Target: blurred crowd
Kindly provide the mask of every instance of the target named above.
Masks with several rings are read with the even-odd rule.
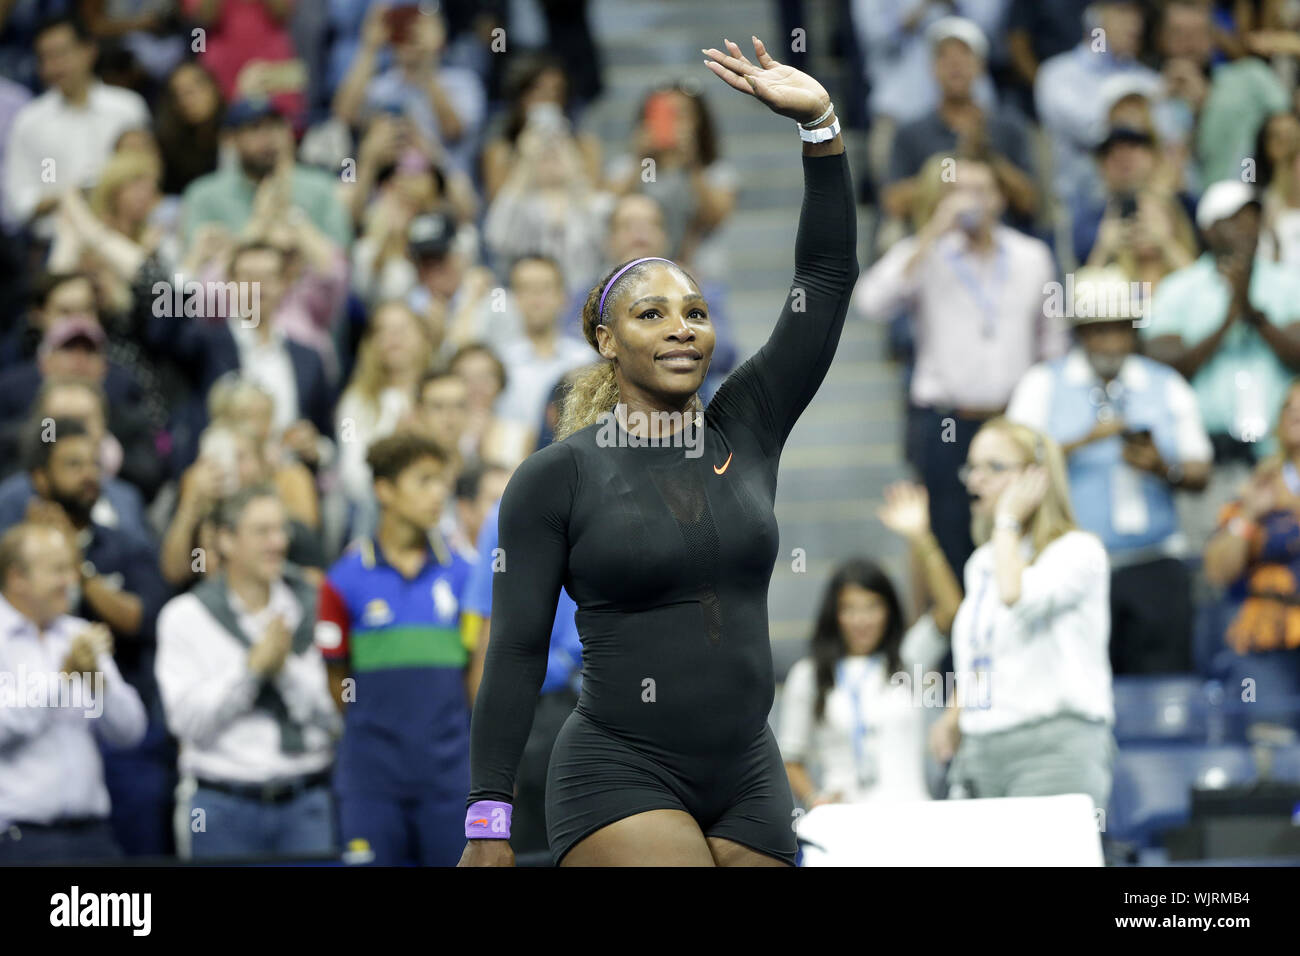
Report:
[[[0,531],[18,529],[0,544],[0,667],[18,667],[20,638],[69,613],[90,622],[49,665],[109,676],[101,776],[75,787],[45,784],[95,756],[75,730],[0,706],[0,775],[23,784],[0,784],[0,858],[23,840],[40,857],[200,854],[186,800],[210,784],[204,805],[284,838],[209,846],[211,856],[368,852],[320,822],[347,689],[334,665],[449,668],[472,675],[491,600],[472,601],[470,583],[495,549],[495,504],[513,467],[551,440],[567,376],[597,359],[578,322],[586,292],[619,262],[667,255],[693,271],[719,334],[704,400],[741,358],[728,316],[726,225],[738,202],[739,176],[701,87],[685,80],[648,88],[614,142],[596,139],[583,121],[605,88],[586,3],[539,0],[545,43],[516,49],[505,0],[386,3],[361,0],[0,0]],[[823,52],[841,63],[833,94],[867,149],[854,155],[870,246],[849,317],[888,323],[891,350],[907,371],[906,456],[919,481],[890,489],[881,520],[912,543],[913,575],[903,590],[872,560],[847,562],[829,583],[808,657],[792,669],[779,732],[800,801],[927,795],[926,733],[938,758],[953,757],[953,728],[928,729],[922,708],[894,708],[865,773],[858,687],[887,696],[890,672],[941,665],[968,603],[981,517],[1029,526],[1055,500],[1050,537],[1080,529],[1104,544],[1110,626],[1097,673],[1249,673],[1274,701],[1300,696],[1300,336],[1300,8],[1284,0],[845,0],[834,43],[777,57],[800,67]],[[357,629],[402,630],[401,609],[349,583],[384,560],[356,547],[413,526],[430,503],[431,616],[464,639],[436,661],[391,635],[385,651],[365,651]],[[1060,453],[1059,479],[1016,515],[995,509],[1002,473]],[[544,691],[571,703],[580,660],[567,644]],[[402,477],[423,461],[438,465],[423,505],[405,505]],[[781,0],[773,10],[789,35],[813,4]],[[210,657],[195,636],[211,625],[231,643]],[[334,623],[336,641],[306,636],[312,622]],[[852,669],[885,649],[880,675]],[[214,592],[207,581],[254,582]]]

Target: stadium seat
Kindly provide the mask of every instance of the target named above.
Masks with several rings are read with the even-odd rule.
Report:
[[[1115,733],[1118,744],[1168,742],[1210,743],[1211,718],[1217,714],[1222,697],[1222,689],[1217,683],[1194,676],[1172,675],[1168,676],[1128,676],[1114,678]]]
[[[1210,746],[1181,743],[1121,748],[1117,757],[1111,798],[1106,823],[1106,838],[1135,844],[1140,847],[1157,845],[1164,831],[1187,821],[1190,809],[1190,792],[1193,787],[1216,788],[1247,782],[1255,778],[1256,772],[1250,749],[1243,745]]]

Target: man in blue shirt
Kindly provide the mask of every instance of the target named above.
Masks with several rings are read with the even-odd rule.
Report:
[[[575,622],[576,604],[565,589],[559,595],[550,642],[547,671],[541,688],[531,731],[519,766],[511,824],[511,845],[515,852],[518,865],[551,865],[545,822],[545,787],[550,755],[560,729],[577,704],[581,675],[581,643]],[[472,671],[472,688],[476,691],[489,638],[494,572],[505,569],[507,557],[498,546],[498,511],[495,507],[481,529],[478,544],[478,560],[471,573],[464,600],[467,628],[477,632],[476,649]]]
[[[1081,527],[1099,536],[1107,548],[1111,570],[1111,662],[1115,674],[1180,672],[1191,669],[1191,578],[1183,559],[1188,552],[1173,494],[1176,489],[1201,491],[1208,480],[1213,452],[1191,388],[1173,368],[1139,354],[1130,284],[1121,269],[1081,269],[1074,287],[1073,317],[1078,343],[1066,356],[1031,367],[1016,387],[1006,417],[1052,435],[1067,456],[1071,501]]]

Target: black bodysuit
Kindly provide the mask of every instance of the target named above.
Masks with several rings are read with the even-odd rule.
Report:
[[[642,448],[616,425],[592,425],[530,456],[511,478],[500,507],[500,539],[505,567],[494,576],[491,637],[471,729],[472,788],[469,800],[512,800],[516,772],[547,665],[548,643],[561,584],[575,600],[583,657],[581,700],[557,739],[547,776],[548,840],[557,863],[578,840],[618,819],[653,808],[691,812],[706,835],[723,837],[793,863],[792,800],[779,751],[767,722],[775,692],[767,613],[768,587],[779,548],[774,508],[779,456],[792,427],[817,390],[834,355],[857,274],[855,209],[847,158],[842,154],[803,158],[805,190],[795,248],[795,273],[790,295],[766,345],[727,378],[707,407],[700,429]]]

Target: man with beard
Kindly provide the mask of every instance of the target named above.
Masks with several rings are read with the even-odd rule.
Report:
[[[347,248],[353,236],[347,212],[335,197],[335,180],[326,173],[296,164],[293,158],[293,138],[287,119],[278,114],[267,100],[244,99],[232,104],[224,117],[238,157],[238,164],[227,170],[219,170],[195,180],[184,192],[182,218],[187,246],[193,242],[199,226],[215,222],[237,236],[259,206],[288,206],[290,215],[303,214],[338,247]]]
[[[1070,495],[1080,527],[1097,535],[1107,547],[1110,568],[1111,662],[1114,674],[1175,673],[1191,670],[1191,575],[1184,561],[1188,551],[1175,504],[1175,489],[1201,491],[1207,483],[1213,454],[1192,389],[1174,369],[1138,353],[1138,333],[1133,324],[1130,285],[1122,269],[1080,270],[1075,281],[1075,303],[1088,294],[1101,308],[1075,310],[1074,322],[1078,344],[1064,357],[1032,367],[1016,387],[1006,417],[1047,433],[1060,444],[1067,458]]]
[[[112,802],[113,825],[118,841],[129,855],[163,855],[171,852],[171,795],[176,757],[165,729],[153,671],[156,614],[169,595],[158,571],[158,553],[149,543],[120,528],[109,528],[94,523],[90,514],[100,495],[101,472],[95,439],[83,421],[68,418],[41,421],[28,436],[28,471],[35,494],[27,506],[26,522],[56,528],[63,536],[79,571],[77,593],[70,610],[75,616],[108,625],[113,633],[116,663],[126,680],[138,691],[149,714],[149,728],[142,743],[130,750],[105,752],[105,771]]]

